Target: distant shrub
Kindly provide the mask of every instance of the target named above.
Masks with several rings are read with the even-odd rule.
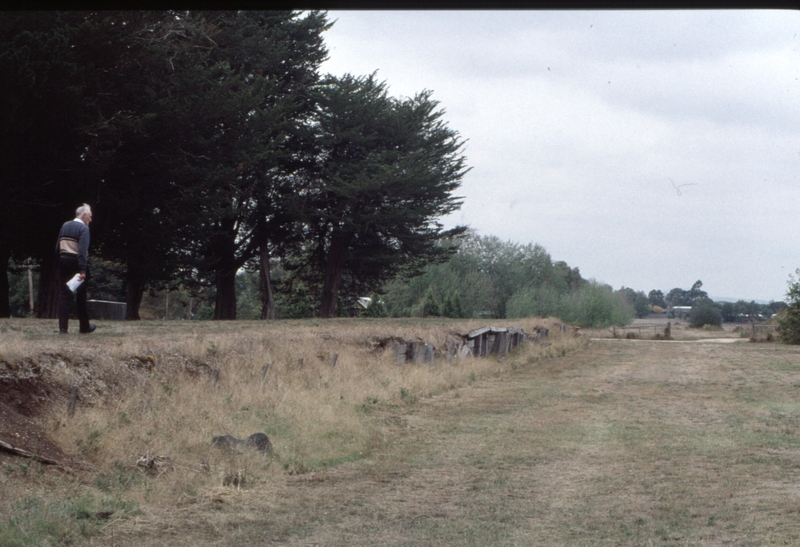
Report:
[[[446,296],[442,304],[441,312],[443,316],[451,318],[462,318],[466,316],[461,298],[458,290],[455,290]]]
[[[506,315],[511,318],[534,317],[558,317],[564,320],[569,307],[569,297],[567,293],[560,294],[554,289],[548,286],[542,286],[535,288],[531,287],[525,288],[513,294],[506,305]]]
[[[388,317],[388,313],[385,304],[378,294],[373,293],[370,298],[371,298],[369,303],[366,308],[362,313],[362,316],[367,317]]]
[[[549,287],[529,288],[514,294],[509,301],[506,309],[508,317],[557,317],[566,322],[576,324],[586,328],[605,328],[613,325],[622,326],[628,324],[634,316],[633,308],[624,298],[614,292],[610,287],[589,281],[585,283],[576,291],[561,294]]]
[[[441,303],[437,293],[434,290],[434,285],[428,287],[423,299],[422,317],[437,317],[441,316]]]
[[[193,317],[194,320],[210,320],[213,318],[214,310],[214,306],[204,302],[199,305]]]
[[[314,308],[313,299],[310,293],[306,287],[298,284],[290,294],[286,295],[280,295],[280,299],[276,298],[276,307],[280,318],[295,319],[309,318],[314,317]]]
[[[787,293],[787,307],[779,313],[777,318],[779,339],[784,342],[790,344],[800,344],[800,280],[797,280],[794,276],[790,276],[789,283],[789,290]],[[800,276],[800,268],[795,273]]]
[[[588,282],[573,294],[573,311],[575,315],[566,321],[576,323],[584,327],[605,328],[614,325],[621,326],[630,323],[634,316],[634,312],[631,306],[624,298],[614,293],[611,287],[592,282]]]
[[[710,304],[701,304],[703,305],[693,307],[689,318],[690,326],[694,328],[701,328],[706,325],[710,325],[718,327],[722,325],[723,318],[721,312],[714,306]]]

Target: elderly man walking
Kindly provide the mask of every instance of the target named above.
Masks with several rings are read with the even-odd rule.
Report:
[[[90,276],[88,264],[88,250],[90,238],[89,225],[92,219],[91,207],[87,204],[83,204],[76,211],[76,219],[64,223],[59,234],[56,250],[59,257],[58,271],[59,275],[60,293],[58,310],[59,330],[60,334],[67,334],[70,309],[72,298],[72,291],[66,283],[77,274],[82,282],[76,291],[78,320],[80,333],[90,333],[97,329],[95,325],[90,323],[86,301],[88,280]]]

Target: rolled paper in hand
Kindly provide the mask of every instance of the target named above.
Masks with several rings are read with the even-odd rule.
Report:
[[[75,274],[75,276],[68,281],[67,285],[72,292],[75,292],[78,288],[83,282],[84,281],[80,279],[80,274]]]

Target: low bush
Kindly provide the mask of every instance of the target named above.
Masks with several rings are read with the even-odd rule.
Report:
[[[789,284],[789,289],[787,293],[787,307],[779,313],[777,320],[779,337],[784,343],[793,344],[800,344],[800,280],[790,275]],[[795,273],[800,277],[800,268]]]
[[[693,307],[689,321],[691,328],[702,328],[707,325],[721,327],[723,319],[721,312],[714,306],[710,304],[704,304],[699,306]]]

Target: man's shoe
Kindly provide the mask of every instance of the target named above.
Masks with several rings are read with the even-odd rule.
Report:
[[[61,330],[61,329],[57,332],[60,334],[65,335],[63,334],[68,334],[68,331],[66,330]]]
[[[86,330],[80,330],[80,333],[85,334],[91,333],[95,331],[96,329],[96,325],[94,324],[90,324],[88,329]]]

